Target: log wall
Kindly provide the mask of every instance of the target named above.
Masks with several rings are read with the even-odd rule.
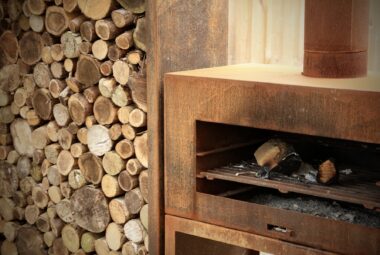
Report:
[[[146,78],[146,35],[145,0],[5,0],[0,3],[0,254],[50,254],[54,255],[95,253],[100,254],[148,254],[148,179],[149,175],[148,164]]]

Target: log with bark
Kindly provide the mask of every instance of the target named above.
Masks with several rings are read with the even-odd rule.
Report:
[[[148,181],[147,144],[146,73],[144,0],[53,0],[8,0],[0,4],[0,211],[0,228],[3,238],[0,242],[1,254],[28,254],[81,255],[92,253],[112,255],[121,254],[147,254],[147,185]]]

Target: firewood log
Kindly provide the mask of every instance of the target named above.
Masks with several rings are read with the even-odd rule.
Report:
[[[122,128],[120,124],[119,123],[115,123],[117,124],[114,124],[110,127],[109,132],[110,138],[114,141],[118,141],[122,134],[121,131]]]
[[[60,104],[55,104],[53,108],[53,115],[56,122],[59,126],[67,126],[71,119],[70,120],[70,116],[68,108],[62,104],[58,103]]]
[[[111,14],[112,20],[114,22],[115,26],[119,28],[123,28],[130,25],[134,23],[136,19],[136,15],[135,15],[129,10],[121,8],[121,9],[114,10]]]
[[[10,164],[15,164],[13,163],[17,162],[18,158],[20,157],[19,153],[15,150],[11,150],[8,154],[7,157],[6,162]]]
[[[121,6],[127,10],[129,10],[134,13],[139,14],[144,13],[145,11],[145,0],[117,0],[117,1]]]
[[[13,101],[17,106],[21,108],[22,107],[25,105],[28,98],[28,94],[26,90],[23,88],[18,88],[15,92],[14,94]]]
[[[46,208],[47,205],[49,200],[48,195],[39,187],[37,186],[32,189],[32,198],[34,202],[34,203],[37,207],[41,209]]]
[[[146,21],[145,17],[137,20],[136,25],[136,27],[133,34],[133,38],[135,46],[140,49],[146,52],[147,48],[146,45],[147,37],[146,39],[147,34]]]
[[[129,115],[129,124],[134,127],[145,127],[147,124],[147,114],[143,111],[137,108],[133,110],[132,110]]]
[[[126,206],[124,197],[116,197],[118,198],[113,198],[109,203],[109,208],[110,214],[112,221],[118,224],[123,224],[132,218],[132,215],[128,210],[127,206]]]
[[[63,65],[61,62],[53,62],[50,67],[50,70],[53,77],[57,79],[60,79],[66,76],[67,75]]]
[[[78,169],[75,169],[71,171],[68,176],[68,180],[70,187],[71,187],[75,190],[76,189],[78,189],[82,187],[86,184],[86,180],[82,172]]]
[[[111,124],[117,121],[117,109],[114,105],[111,100],[105,97],[101,96],[99,96],[96,100],[93,107],[94,115],[98,123],[103,125],[107,124]]]
[[[51,6],[46,9],[45,22],[45,26],[47,31],[51,34],[55,36],[59,36],[63,34],[68,28],[69,24],[69,21],[73,19],[74,18],[73,14],[67,12],[61,7],[55,6]]]
[[[133,45],[133,31],[127,31],[117,36],[115,40],[116,45],[120,48],[126,50],[130,49]]]
[[[11,222],[6,222],[4,225],[3,230],[2,232],[7,241],[12,242],[14,241],[17,235],[17,232],[20,227],[20,226],[17,222],[13,222],[9,221]]]
[[[31,14],[38,15],[40,15],[44,13],[46,6],[46,5],[44,0],[27,0],[28,10],[29,10]]]
[[[108,53],[108,49],[110,45],[110,43],[106,41],[99,39],[100,40],[96,40],[92,45],[92,53],[96,59],[101,60],[105,59],[106,58]]]
[[[8,240],[4,240],[1,245],[0,253],[2,254],[11,255],[17,255],[19,254],[17,248],[16,244],[13,242]]]
[[[40,118],[44,120],[48,120],[51,118],[53,105],[52,99],[48,90],[44,88],[35,91],[33,95],[32,102],[34,109],[36,113]]]
[[[16,64],[13,64],[5,66],[0,70],[0,88],[6,91],[7,91],[11,92],[16,90],[19,86],[21,81],[20,76],[20,69],[18,65]],[[20,55],[21,57],[21,53],[20,51]]]
[[[128,81],[129,75],[129,68],[128,63],[124,60],[117,60],[113,65],[112,69],[113,71],[114,79],[115,77],[116,81],[122,85],[126,85]]]
[[[62,150],[59,154],[57,160],[57,167],[60,174],[64,176],[67,176],[76,164],[76,160],[73,157],[70,152],[66,150]]]
[[[58,132],[58,141],[60,146],[65,150],[69,150],[71,146],[73,139],[73,135],[66,129],[68,128],[61,128]]]
[[[40,208],[35,205],[27,205],[25,209],[25,218],[26,222],[32,225],[37,221],[38,217],[40,214]]]
[[[115,44],[113,45],[111,45],[108,50],[108,54],[107,55],[110,60],[115,61],[116,61],[124,57],[127,51],[120,48]]]
[[[88,132],[87,128],[80,128],[77,133],[77,137],[80,143],[85,144],[83,145],[87,145],[87,138]]]
[[[71,118],[77,125],[82,125],[85,121],[86,116],[90,115],[92,111],[92,106],[86,99],[82,94],[76,94],[72,95],[69,99],[68,103],[68,107]]]
[[[113,222],[107,226],[107,227],[105,235],[107,244],[111,250],[115,251],[119,250],[124,242],[125,242],[126,238],[124,234],[123,227],[120,225]]]
[[[74,158],[78,158],[82,155],[88,151],[87,145],[86,147],[84,144],[80,143],[76,143],[71,145],[70,152]]]
[[[43,163],[45,159],[45,155],[43,149],[36,149],[33,153],[32,163],[36,166],[36,165],[41,166],[41,174],[43,173],[42,170],[43,170],[42,166],[42,162]],[[45,131],[46,132],[46,128]],[[46,133],[44,134],[46,135]]]
[[[78,163],[79,167],[82,172],[83,175],[87,181],[94,184],[98,184],[100,183],[103,176],[103,167],[101,163],[101,160],[93,154],[91,153],[85,153],[79,157]]]
[[[35,32],[41,33],[44,29],[44,20],[43,16],[35,15],[31,15],[29,18],[29,20],[30,28]]]
[[[47,135],[47,127],[45,126],[41,126],[33,131],[31,135],[32,141],[32,145],[37,149],[44,149],[50,142],[50,141]]]
[[[135,74],[130,76],[128,80],[128,84],[131,90],[131,95],[133,100],[138,107],[139,108],[145,112],[147,112],[147,87],[146,78],[141,75]]]
[[[128,124],[124,124],[123,126],[122,124],[122,134],[125,138],[130,140],[134,140],[136,136],[142,132],[145,132],[145,130],[141,128],[137,128],[133,127],[132,126]]]
[[[58,143],[53,143],[48,145],[44,148],[45,156],[48,161],[53,164],[55,164],[57,163],[57,159],[60,152],[62,148],[61,147]]]
[[[144,55],[142,51],[138,49],[134,50],[133,50],[129,52],[128,52],[127,56],[127,60],[129,64],[135,65],[139,64],[142,60]]]
[[[51,165],[48,169],[47,176],[48,180],[51,185],[58,186],[61,182],[65,181],[65,179],[60,173],[58,169],[57,165]]]
[[[138,219],[131,219],[133,220],[129,220],[124,226],[124,232],[127,238],[131,241],[137,243],[142,243],[144,239],[144,238],[147,234],[140,220]]]
[[[41,255],[45,254],[43,246],[43,238],[41,234],[38,230],[33,227],[25,226],[26,227],[22,226],[18,231],[18,233],[16,243],[18,254],[23,255],[31,255],[29,254]]]
[[[137,176],[133,176],[128,173],[128,172],[124,170],[123,172],[122,170],[118,176],[118,182],[121,189],[125,191],[129,191],[133,189],[138,186],[139,181]]]
[[[93,85],[97,83],[101,77],[99,68],[100,64],[97,60],[89,56],[81,55],[77,64],[77,70],[75,76],[78,81],[86,85]]]
[[[112,74],[112,70],[113,62],[110,60],[108,60],[104,62],[100,65],[100,71],[103,76],[110,76]]]
[[[63,221],[67,223],[75,222],[74,221],[74,211],[73,206],[70,201],[71,200],[66,199],[62,199],[56,206],[56,212],[59,218]]]
[[[125,194],[125,201],[129,212],[133,214],[138,214],[144,204],[144,200],[139,187],[138,189],[138,187],[134,189],[129,191]]]
[[[117,84],[115,79],[113,78],[101,78],[99,81],[99,91],[102,96],[109,98],[111,98],[112,95],[114,90],[115,90]]]
[[[63,52],[65,57],[68,58],[75,58],[79,57],[80,53],[79,50],[79,45],[81,44],[82,40],[79,34],[68,31],[63,34],[60,39],[61,41]]]
[[[148,229],[148,225],[149,211],[148,204],[145,204],[140,211],[140,219],[142,224],[147,231]]]
[[[134,145],[136,157],[144,167],[148,168],[148,144],[147,146],[148,137],[147,133],[145,133],[141,135],[136,137],[134,140]]]
[[[61,234],[63,242],[67,249],[71,252],[75,252],[80,249],[80,244],[81,236],[83,232],[83,230],[77,226],[72,224],[68,224],[63,227]]]
[[[122,140],[116,144],[115,149],[118,155],[123,159],[127,159],[133,156],[134,154],[134,147],[132,141],[131,141],[127,139],[124,139]]]
[[[68,12],[73,12],[78,10],[79,9],[78,5],[78,1],[76,0],[64,0],[62,1],[64,10]]]
[[[95,251],[97,255],[109,255],[110,250],[109,249],[108,245],[105,238],[100,238],[95,241],[94,244]]]
[[[101,238],[101,235],[92,233],[90,232],[86,232],[82,234],[81,239],[81,247],[85,253],[90,253],[95,251],[95,241],[100,238]]]
[[[83,93],[83,94],[88,102],[90,103],[94,103],[96,99],[100,94],[100,92],[98,86],[91,86],[93,87],[86,88]]]
[[[111,198],[115,197],[123,193],[123,191],[120,187],[118,183],[117,177],[107,174],[103,176],[101,184],[101,188],[103,192],[106,197]]]
[[[95,21],[86,21],[82,23],[80,27],[80,32],[81,36],[85,41],[90,42],[94,41],[97,37],[96,33],[95,32]]]
[[[95,125],[88,129],[87,137],[87,141],[90,152],[97,156],[101,156],[105,154],[107,152],[111,150],[112,146],[112,141],[109,135],[108,129],[106,127],[99,125]]]
[[[51,121],[47,124],[46,129],[47,127],[46,133],[47,131],[47,135],[50,141],[55,142],[59,141],[58,140],[58,133],[59,127],[56,121]]]
[[[53,243],[57,237],[52,231],[49,231],[44,233],[43,238],[44,242],[47,247],[52,247]]]
[[[121,107],[127,106],[128,105],[132,103],[132,100],[129,89],[123,86],[120,85],[116,87],[112,94],[111,98],[113,103],[118,106]]]
[[[68,72],[70,73],[75,72],[76,68],[76,63],[78,62],[74,59],[68,59],[68,58],[64,60],[64,69]],[[80,44],[79,46],[79,52],[80,50]]]
[[[3,106],[9,105],[12,99],[11,100],[11,96],[9,92],[2,89],[0,89],[0,104],[1,108]]]
[[[98,37],[102,39],[103,40],[110,40],[115,38],[121,31],[121,29],[116,27],[112,20],[108,19],[102,19],[95,22],[95,31]]]
[[[34,148],[32,142],[32,135],[31,137],[32,132],[31,128],[28,124],[27,121],[20,119],[15,119],[17,120],[13,121],[10,127],[11,128],[11,132],[13,139],[13,145],[18,153],[21,155],[27,155],[28,157],[32,157],[33,155]]]
[[[33,126],[37,126],[41,123],[41,119],[40,116],[38,116],[37,112],[34,110],[29,110],[26,114],[26,118],[28,125]]]
[[[138,244],[131,241],[127,241],[129,242],[124,243],[122,247],[122,255],[137,255],[138,249],[141,245],[142,244]]]
[[[82,228],[90,232],[99,233],[105,230],[110,220],[107,201],[103,194],[100,190],[85,186],[75,191],[70,199],[75,215],[74,219],[76,224]],[[97,212],[94,214],[87,213],[89,212]]]
[[[41,55],[43,46],[42,38],[41,38],[40,34],[39,34],[35,32],[27,32],[25,33],[24,33],[20,41],[19,42],[19,47],[20,51],[19,53],[20,57],[25,64],[31,65],[35,64],[41,59]]]
[[[25,195],[27,195],[31,194],[32,190],[32,189],[36,184],[33,178],[29,176],[26,177],[20,180],[20,185],[19,183],[20,189]]]
[[[338,177],[339,171],[336,170],[335,164],[333,159],[329,159],[320,164],[320,165],[318,169],[317,180],[320,183],[326,185],[332,184],[338,180]]]
[[[123,160],[118,154],[116,151],[108,151],[110,152],[106,152],[102,160],[102,164],[104,169],[107,174],[113,175],[117,175],[125,166],[125,164]]]
[[[147,170],[145,170],[141,172],[139,176],[139,180],[140,190],[145,202],[149,203],[148,202],[149,186],[149,171]]]
[[[7,30],[2,33],[0,37],[0,48],[2,51],[8,63],[15,64],[17,61],[19,53],[19,43],[16,36],[13,31]]]
[[[105,17],[114,9],[115,5],[114,1],[110,0],[96,1],[98,0],[78,0],[78,5],[83,14],[89,18],[94,19],[92,20],[97,20],[101,19]]]
[[[66,83],[64,81],[56,79],[51,79],[49,83],[49,91],[50,93],[53,98],[59,98],[60,93],[66,88]]]
[[[63,198],[59,187],[57,186],[52,186],[50,187],[49,187],[48,191],[48,195],[51,201],[56,204],[60,202],[62,199]]]
[[[58,62],[63,60],[64,57],[63,46],[62,44],[53,44],[51,47],[51,55],[53,60]]]
[[[69,251],[68,250],[64,244],[62,238],[58,238],[54,240],[52,248],[52,254],[57,255],[69,255]]]
[[[51,54],[51,47],[49,46],[45,46],[42,48],[41,57],[42,61],[46,64],[51,64],[53,61]]]
[[[36,222],[36,226],[39,231],[43,233],[48,232],[50,229],[50,221],[47,213],[40,214]]]
[[[135,110],[135,106],[131,105],[128,106],[120,107],[117,114],[118,115],[118,119],[122,124],[126,124],[129,123],[129,117],[130,113],[134,108]]]

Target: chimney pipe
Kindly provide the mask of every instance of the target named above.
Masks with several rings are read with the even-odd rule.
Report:
[[[334,78],[349,78],[366,76],[367,72],[367,64],[369,13],[369,0],[306,0],[305,5],[305,20],[304,61],[303,72],[304,76]]]

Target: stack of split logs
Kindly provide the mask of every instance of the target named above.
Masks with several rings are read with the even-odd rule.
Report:
[[[1,255],[27,255],[50,254],[57,255],[78,254],[148,254],[148,193],[147,126],[145,39],[146,33],[145,0],[6,0],[0,2],[0,236]]]

